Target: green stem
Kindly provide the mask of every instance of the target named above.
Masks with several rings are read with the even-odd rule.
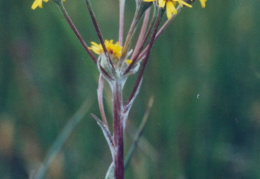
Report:
[[[119,2],[120,9],[119,16],[119,43],[122,47],[123,44],[123,40],[124,26],[124,16],[125,4],[125,0],[119,0],[120,4]]]

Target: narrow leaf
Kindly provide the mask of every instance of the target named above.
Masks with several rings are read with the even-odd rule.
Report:
[[[52,145],[47,154],[41,166],[31,178],[36,179],[43,179],[51,163],[55,157],[56,155],[60,150],[62,146],[68,138],[71,133],[75,128],[76,126],[85,115],[87,112],[92,103],[91,100],[87,99],[81,106],[78,110],[72,117],[60,133]]]
[[[136,148],[141,137],[148,119],[153,103],[154,98],[152,95],[152,98],[151,96],[145,113],[141,123],[139,127],[135,137],[133,143],[130,148],[126,157],[124,165],[125,169],[127,168],[130,161]]]
[[[105,177],[105,179],[114,179],[114,163],[112,162],[110,166],[109,167],[109,168]]]
[[[100,127],[101,128],[107,142],[109,146],[111,153],[113,159],[114,157],[115,151],[115,147],[114,143],[113,138],[108,128],[96,115],[92,114],[91,114],[93,118],[97,121],[97,123]]]

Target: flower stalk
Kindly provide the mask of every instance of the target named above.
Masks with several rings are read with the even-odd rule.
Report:
[[[102,46],[102,47],[104,50],[106,56],[109,62],[112,67],[113,71],[114,70],[114,66],[113,65],[110,57],[108,53],[107,52],[106,45],[105,47],[104,39],[103,37],[100,29],[94,14],[91,4],[89,0],[85,0],[90,15],[94,26],[98,37]]]
[[[138,76],[137,80],[129,98],[127,104],[129,104],[129,103],[135,95],[136,91],[142,80],[143,74],[147,64],[151,50],[152,47],[154,43],[156,35],[160,22],[162,18],[162,14],[160,12],[159,15],[158,14],[154,29],[152,36],[148,45],[148,46],[142,66]]]
[[[122,47],[123,44],[123,40],[124,28],[124,18],[125,4],[125,0],[119,0],[119,35],[118,39],[119,43]]]
[[[147,9],[148,8],[150,7],[151,3],[143,3],[142,1],[135,3],[137,4],[135,14],[129,30],[127,35],[123,50],[122,49],[122,54],[121,59],[124,59],[126,55],[132,40],[133,36],[134,35],[141,18],[143,14]]]
[[[86,43],[82,37],[80,33],[74,24],[67,11],[64,6],[62,2],[58,3],[56,3],[61,11],[64,17],[70,26],[76,36],[80,42],[81,44],[92,59],[95,64],[97,61],[96,57],[94,55],[91,51]]]

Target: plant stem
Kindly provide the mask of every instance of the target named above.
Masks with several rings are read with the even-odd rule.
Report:
[[[129,30],[126,38],[124,46],[122,51],[121,58],[122,59],[124,59],[126,55],[131,42],[131,41],[136,29],[139,22],[140,21],[141,13],[140,7],[137,7],[136,11],[135,12],[134,17]]]
[[[114,161],[115,168],[114,175],[115,179],[124,179],[124,146],[123,139],[124,137],[123,126],[122,109],[123,104],[122,97],[122,92],[123,88],[120,79],[116,79],[114,82],[112,89],[113,95],[113,125],[114,137],[114,141],[116,148],[115,152]]]
[[[70,17],[65,8],[63,4],[61,3],[62,4],[57,4],[64,16],[74,33],[75,34],[82,45],[87,52],[94,62],[95,64],[97,61],[97,60],[93,53],[91,51],[88,46],[84,40],[76,27]]]
[[[120,11],[119,14],[119,43],[122,47],[123,45],[123,41],[124,25],[124,14],[125,4],[125,0],[119,0]]]
[[[124,75],[129,72],[135,63],[137,59],[138,58],[132,58],[133,57],[137,57],[139,52],[143,49],[142,48],[144,41],[144,35],[146,31],[148,20],[149,20],[150,8],[146,11],[145,16],[143,22],[143,24],[140,32],[139,37],[137,42],[133,53],[131,59],[132,59],[132,62],[131,63],[126,70],[125,69]]]
[[[137,89],[138,89],[138,87],[141,82],[143,75],[145,69],[148,61],[152,46],[153,46],[155,39],[156,34],[161,20],[161,15],[159,12],[159,15],[157,17],[156,22],[153,33],[151,37],[150,41],[147,48],[148,48],[145,55],[141,69],[139,73],[134,87],[128,100],[127,105],[130,103],[135,94]]]
[[[179,6],[175,9],[177,9],[178,13],[172,16],[172,18],[167,20],[163,25],[158,31],[155,37],[154,41],[156,41],[159,37],[164,31],[168,26],[176,17],[181,11],[183,9]],[[148,49],[148,46],[139,54],[138,59],[139,60],[145,55]]]
[[[181,11],[183,9],[179,6],[175,9],[177,9],[178,13],[173,15],[171,19],[168,19],[158,31],[156,35],[155,40],[159,39],[158,38],[167,27],[176,17]]]
[[[90,2],[89,0],[85,0],[87,7],[89,11],[89,13],[91,17],[93,24],[95,28],[96,32],[101,44],[105,54],[113,70],[115,70],[114,67],[114,66],[108,53],[105,45],[104,39],[102,35],[101,31],[98,24]]]

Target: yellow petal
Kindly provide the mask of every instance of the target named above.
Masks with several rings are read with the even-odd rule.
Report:
[[[91,43],[93,46],[97,46],[99,45],[95,42],[91,42]]]
[[[202,8],[205,8],[206,6],[206,1],[208,0],[200,0],[200,1]]]
[[[184,5],[190,8],[193,7],[191,5],[182,0],[176,0],[174,1],[178,2],[181,7],[183,7],[183,5]]]
[[[42,8],[42,0],[35,0],[32,5],[31,8],[34,10],[38,7]]]
[[[160,0],[158,1],[159,7],[164,8],[165,6],[166,1],[164,0]]]
[[[177,11],[173,3],[174,2],[170,2],[168,1],[166,5],[166,14],[168,19],[170,19],[172,16],[172,14],[177,14]]]

